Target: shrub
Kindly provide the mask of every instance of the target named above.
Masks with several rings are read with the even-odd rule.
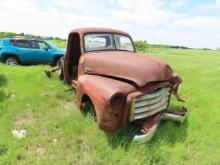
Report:
[[[142,41],[138,40],[140,41],[134,41],[134,45],[137,51],[145,52],[148,48],[148,46],[146,42],[147,41]]]

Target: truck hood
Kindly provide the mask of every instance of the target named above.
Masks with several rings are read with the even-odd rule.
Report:
[[[150,82],[161,81],[166,81],[171,79],[173,75],[173,72],[170,66],[164,62],[156,58],[151,56],[138,54],[133,52],[119,51],[100,51],[98,52],[90,52],[84,55],[82,62],[83,66],[84,73],[89,74],[108,76],[126,80],[134,83],[140,87],[145,85]]]

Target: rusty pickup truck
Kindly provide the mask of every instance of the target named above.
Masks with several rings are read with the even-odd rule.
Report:
[[[173,70],[170,65],[161,60],[149,55],[142,55],[136,52],[132,39],[128,33],[119,30],[104,28],[79,28],[71,31],[68,37],[67,51],[59,67],[60,69],[59,73],[64,82],[71,84],[76,90],[77,99],[76,101],[79,107],[85,105],[92,105],[86,107],[94,107],[94,115],[99,127],[104,130],[110,132],[115,132],[115,131],[131,122],[137,122],[141,124],[140,134],[134,136],[133,141],[138,142],[144,142],[152,138],[159,124],[162,119],[171,119],[176,121],[183,122],[187,115],[187,108],[183,108],[177,111],[169,109],[170,100],[172,94],[180,101],[182,101],[178,94],[178,87],[182,80]]]

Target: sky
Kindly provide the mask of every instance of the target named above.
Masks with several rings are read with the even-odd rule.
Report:
[[[134,40],[145,40],[149,43],[156,44],[164,44],[184,46],[195,48],[220,48],[220,0],[0,0],[0,31],[34,34],[34,35],[53,36],[57,36],[63,38],[67,38],[68,34],[72,29],[80,27],[105,27],[118,29],[126,31],[132,36]]]

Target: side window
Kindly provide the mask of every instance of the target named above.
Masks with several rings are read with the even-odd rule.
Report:
[[[21,48],[31,48],[31,46],[29,42],[25,40],[18,40],[14,41],[16,40],[12,40],[10,41],[11,45]]]
[[[42,49],[49,48],[47,44],[45,42],[39,41],[38,44],[40,49]]]
[[[30,41],[31,45],[31,48],[34,49],[40,49],[39,45],[37,41]]]
[[[3,46],[3,43],[1,39],[0,42],[0,47]]]

